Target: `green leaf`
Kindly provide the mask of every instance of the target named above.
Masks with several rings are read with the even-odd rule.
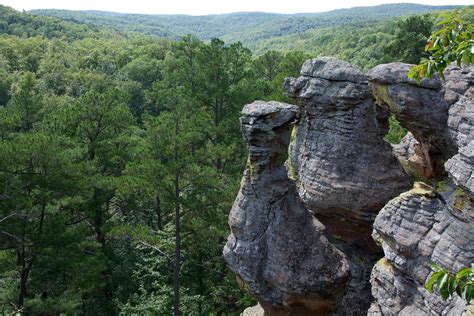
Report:
[[[471,55],[470,51],[466,49],[463,53],[462,58],[463,63],[467,65],[468,64],[469,64],[471,59]]]
[[[437,282],[438,288],[440,291],[446,288],[449,276],[449,274],[448,273],[444,273],[442,277],[438,278]]]
[[[444,273],[440,271],[436,271],[438,272],[433,273],[431,277],[428,280],[425,286],[425,287],[430,293],[432,292],[434,283],[437,282],[438,278],[440,278],[443,274]]]
[[[469,267],[462,269],[458,271],[457,275],[457,279],[459,280],[465,277],[466,276],[470,275],[472,272],[471,268]]]
[[[448,291],[447,287],[444,287],[439,290],[441,291],[439,291],[443,300],[447,300],[450,296],[449,289]]]
[[[450,294],[454,293],[456,288],[456,279],[453,277],[449,277],[448,283],[447,285],[447,289]]]
[[[470,304],[470,302],[472,299],[474,295],[474,290],[473,286],[469,285],[466,285],[465,288],[464,293],[464,297],[467,303]]]

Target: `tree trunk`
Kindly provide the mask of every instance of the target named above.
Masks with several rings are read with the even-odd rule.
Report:
[[[96,188],[94,190],[94,194],[93,198],[94,202],[94,228],[96,236],[96,241],[100,243],[103,248],[105,245],[105,235],[103,231],[104,221],[103,216],[104,218],[104,211],[101,204],[103,196],[102,198],[103,192]]]
[[[157,228],[158,230],[162,230],[162,220],[161,207],[161,203],[160,198],[157,194],[156,199],[156,206],[157,224]]]
[[[203,263],[204,259],[201,251],[199,251],[199,255],[198,257],[200,265],[197,266],[198,272],[198,292],[200,296],[204,296],[204,290],[203,275],[205,275],[201,263]],[[198,306],[198,312],[200,316],[202,313],[202,303],[203,302],[199,301]]]
[[[175,189],[175,249],[174,276],[173,275],[174,282],[174,290],[173,311],[174,316],[179,316],[179,305],[180,275],[179,277],[180,269],[181,254],[180,251],[180,171],[179,169],[175,171],[174,187]],[[175,113],[175,136],[179,135],[179,118],[178,113]],[[178,163],[180,156],[179,158],[178,144],[175,138],[174,150],[175,162]]]
[[[175,209],[175,225],[176,229],[175,238],[175,251],[174,274],[174,305],[173,303],[174,309],[174,316],[179,316],[179,300],[180,278],[179,274],[180,270],[180,237],[180,212],[179,197],[180,193],[179,180],[179,174],[177,173],[175,177],[175,196],[176,200]]]
[[[18,299],[18,307],[21,308],[23,307],[25,298],[27,293],[27,281],[26,266],[26,246],[25,242],[26,236],[26,217],[23,217],[22,224],[22,231],[21,244],[17,251],[17,265],[21,266],[20,271],[20,287]]]
[[[21,308],[24,306],[24,300],[26,296],[27,292],[27,275],[23,269],[20,274],[20,288],[18,302],[18,307]]]

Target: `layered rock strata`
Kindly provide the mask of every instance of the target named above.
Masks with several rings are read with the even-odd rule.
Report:
[[[230,267],[238,276],[247,290],[256,297],[266,311],[276,315],[312,315],[325,314],[334,307],[349,278],[349,265],[345,255],[330,243],[326,237],[324,226],[309,213],[298,195],[294,184],[288,177],[284,163],[290,136],[291,127],[296,118],[298,110],[296,106],[275,102],[255,102],[244,107],[241,119],[242,132],[248,145],[249,153],[248,163],[242,180],[241,187],[229,217],[229,222],[232,233],[224,249],[224,257]]]
[[[451,104],[448,114],[448,127],[453,141],[459,149],[456,155],[447,161],[445,168],[451,178],[472,198],[474,198],[474,66],[468,67],[460,68],[453,65],[447,69],[445,75],[446,79],[445,90],[445,100]]]
[[[290,174],[297,183],[298,191],[305,204],[326,226],[333,235],[338,236],[350,243],[355,243],[365,248],[373,243],[370,234],[375,217],[380,209],[392,198],[410,187],[409,178],[392,152],[391,146],[383,140],[388,130],[388,115],[384,108],[377,109],[373,98],[368,89],[368,77],[348,63],[332,58],[317,58],[305,62],[302,68],[301,77],[287,79],[284,86],[289,96],[294,97],[301,110],[301,119],[294,131],[289,160]]]
[[[382,209],[375,222],[373,235],[374,239],[379,241],[384,249],[385,257],[376,264],[372,272],[372,291],[375,301],[370,310],[368,315],[461,315],[467,308],[462,299],[456,297],[449,301],[442,301],[438,292],[429,293],[424,286],[431,272],[430,264],[435,263],[452,271],[457,271],[474,261],[474,225],[455,206],[459,198],[453,186],[445,187],[442,192],[422,183],[416,183],[413,189],[392,200]],[[462,207],[467,212],[472,212],[472,203],[467,200]]]
[[[467,145],[467,139],[472,138],[474,131],[472,123],[474,112],[472,106],[474,75],[471,68],[462,68],[452,65],[445,72],[445,82],[436,77],[429,79],[423,79],[419,84],[406,76],[413,65],[398,63],[378,65],[368,72],[371,90],[379,105],[385,108],[395,116],[402,126],[408,129],[419,143],[416,148],[418,159],[428,163],[421,171],[424,178],[438,178],[445,175],[444,163],[451,157],[457,153],[459,147]]]
[[[451,178],[468,194],[474,199],[474,140],[471,140],[467,145],[460,148],[458,153],[446,162],[445,166]]]

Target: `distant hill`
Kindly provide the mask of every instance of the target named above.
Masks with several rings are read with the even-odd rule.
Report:
[[[389,17],[397,17],[412,14],[427,13],[442,10],[452,10],[457,6],[432,6],[405,3],[401,4],[389,4],[370,7],[358,7],[321,13],[281,14],[254,12],[247,12],[201,16],[128,14],[100,11],[37,10],[29,11],[35,14],[54,17],[77,23],[84,23],[96,26],[108,26],[120,31],[135,32],[172,39],[176,39],[187,34],[192,34],[204,40],[219,37],[229,42],[240,41],[246,46],[252,49],[256,48],[261,41],[267,41],[272,38],[291,35],[318,29],[346,25],[361,22],[377,21]]]
[[[47,38],[64,37],[71,39],[75,39],[93,36],[99,32],[98,28],[92,25],[76,21],[66,21],[61,18],[37,15],[26,12],[20,12],[6,6],[0,5],[0,34],[4,34],[13,35],[24,38],[41,35]]]

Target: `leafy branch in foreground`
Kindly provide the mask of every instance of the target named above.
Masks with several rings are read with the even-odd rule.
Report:
[[[445,300],[452,297],[455,292],[460,297],[466,300],[469,305],[474,295],[474,263],[472,263],[471,267],[467,267],[460,270],[455,274],[435,264],[432,264],[433,274],[428,279],[425,285],[426,289],[431,293],[435,284],[437,287],[442,299]]]
[[[443,72],[450,63],[456,62],[459,67],[463,63],[468,65],[474,62],[474,27],[472,23],[464,21],[455,15],[444,14],[444,19],[436,25],[442,27],[431,35],[425,48],[425,52],[432,53],[428,59],[423,58],[419,65],[414,66],[409,73],[408,77],[420,82],[422,78],[431,78],[435,73],[444,79]]]

